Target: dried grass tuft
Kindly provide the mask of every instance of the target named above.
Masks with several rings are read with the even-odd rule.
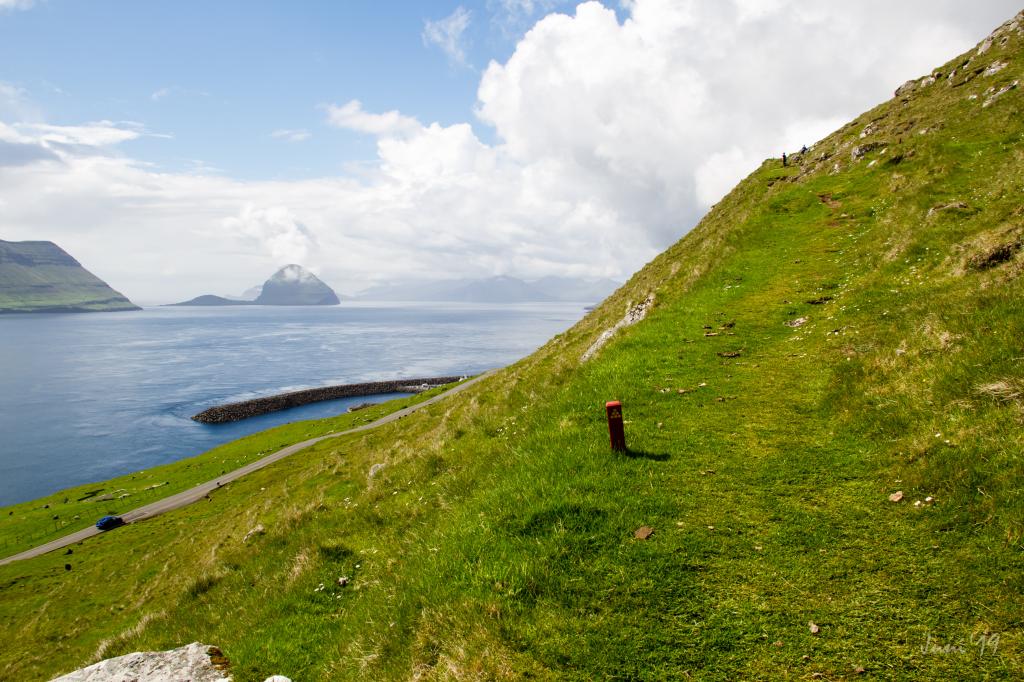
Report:
[[[1005,379],[994,382],[983,384],[976,387],[976,393],[980,395],[1002,403],[1016,402],[1024,398],[1024,390],[1018,382],[1011,380]]]

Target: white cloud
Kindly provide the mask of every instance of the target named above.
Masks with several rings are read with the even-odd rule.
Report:
[[[33,124],[21,125],[17,127],[34,139],[44,144],[79,145],[90,147],[105,147],[136,139],[146,133],[136,124],[123,122],[119,124],[109,121],[100,121],[77,126],[63,126],[43,124]]]
[[[171,94],[171,88],[167,87],[159,89],[155,91],[150,95],[150,99],[154,101],[159,101],[165,98]]]
[[[713,153],[695,169],[695,185],[697,201],[702,205],[709,206],[715,203],[736,185],[737,179],[749,174],[763,160],[759,157],[746,154],[741,148],[734,146],[726,150]]]
[[[500,29],[508,36],[518,32],[531,20],[538,14],[551,12],[557,6],[566,4],[571,0],[488,0],[487,6],[492,15],[492,23],[497,24]]]
[[[198,168],[192,173],[164,173],[116,152],[117,145],[147,133],[140,127],[106,121],[78,126],[0,124],[10,163],[0,166],[0,233],[6,239],[53,239],[131,296],[146,300],[181,300],[201,293],[242,291],[290,261],[318,270],[330,285],[352,292],[380,280],[509,274],[528,278],[569,272],[582,276],[626,276],[689,229],[711,204],[766,157],[797,150],[890,95],[895,87],[966,49],[1017,10],[1009,1],[998,0],[981,7],[945,0],[798,3],[786,0],[760,6],[750,1],[631,0],[625,20],[594,1],[538,21],[505,61],[490,63],[479,82],[476,124],[493,126],[495,143],[482,142],[469,123],[425,123],[401,111],[368,112],[357,99],[324,108],[330,125],[375,137],[377,158],[358,175],[299,181],[239,181]]]
[[[316,247],[316,240],[306,227],[299,222],[286,206],[273,206],[266,208],[258,208],[250,202],[242,207],[237,215],[225,218],[220,222],[223,229],[221,236],[228,235],[236,236],[248,241],[255,250],[264,250],[275,261],[283,264],[307,262],[311,251]]]
[[[466,57],[463,36],[471,21],[471,12],[460,5],[455,10],[451,15],[439,20],[425,20],[422,35],[423,42],[427,46],[436,45],[447,55],[452,62],[462,65],[466,65]]]
[[[31,8],[36,4],[36,0],[0,0],[0,11],[7,10],[26,10]]]
[[[271,132],[271,137],[291,142],[300,142],[308,139],[312,136],[307,130],[297,129],[279,129]]]
[[[420,129],[421,125],[415,118],[406,116],[394,110],[379,114],[370,113],[363,110],[361,102],[357,100],[352,100],[341,106],[327,105],[328,121],[334,126],[351,130],[375,135],[392,136],[413,133]]]

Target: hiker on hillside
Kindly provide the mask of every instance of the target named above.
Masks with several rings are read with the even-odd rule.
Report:
[[[782,162],[784,167],[788,166],[787,165],[787,154],[784,152],[782,156]]]

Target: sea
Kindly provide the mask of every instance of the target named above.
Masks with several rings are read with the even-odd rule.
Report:
[[[341,414],[354,404],[395,398],[397,394],[322,402],[228,424],[211,425],[194,422],[189,418],[209,406],[304,388],[387,379],[475,374],[522,359],[555,335],[571,326],[585,314],[585,303],[499,304],[362,303],[346,302],[336,307],[150,307],[138,312],[0,315],[0,506],[29,500],[75,485],[98,481],[193,456],[220,444],[284,423]]]

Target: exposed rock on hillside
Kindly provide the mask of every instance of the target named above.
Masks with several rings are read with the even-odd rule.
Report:
[[[630,304],[624,317],[612,327],[604,331],[585,352],[581,358],[581,362],[585,362],[595,355],[620,329],[630,326],[644,319],[654,302],[654,294],[648,294],[646,298],[641,302],[634,305]]]

